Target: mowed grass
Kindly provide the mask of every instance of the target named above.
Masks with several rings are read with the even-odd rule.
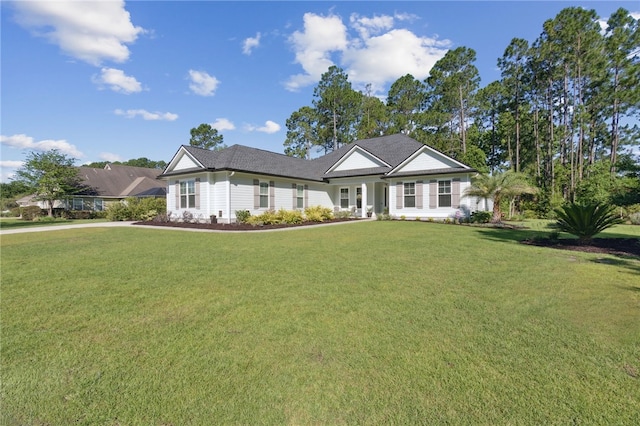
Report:
[[[0,230],[8,230],[22,228],[41,227],[61,225],[66,225],[90,223],[106,222],[106,219],[66,219],[58,218],[50,221],[46,220],[40,221],[24,220],[17,218],[0,218]]]
[[[407,222],[368,222],[283,232],[230,234],[181,232],[138,228],[94,228],[1,236],[1,327],[2,424],[200,425],[211,424],[640,424],[640,260],[519,245],[517,241],[538,231],[510,231]],[[618,226],[612,233],[633,236],[630,227]]]

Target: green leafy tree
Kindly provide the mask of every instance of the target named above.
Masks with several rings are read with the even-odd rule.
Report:
[[[390,88],[387,99],[387,107],[389,111],[390,121],[390,133],[401,133],[409,135],[414,131],[417,119],[416,118],[423,106],[425,101],[425,85],[410,74],[407,74],[394,82]]]
[[[225,147],[223,143],[223,135],[218,133],[218,131],[209,124],[203,123],[196,128],[192,128],[190,131],[191,136],[190,141],[190,145],[193,146],[211,150],[221,149]]]
[[[511,171],[501,173],[497,173],[492,175],[480,174],[473,179],[471,185],[465,190],[464,195],[484,198],[493,200],[493,212],[492,223],[500,223],[502,219],[501,202],[523,194],[533,194],[537,193],[537,188],[529,184],[524,174]]]
[[[30,188],[33,193],[36,200],[43,201],[47,205],[49,217],[53,217],[53,208],[55,200],[61,200],[78,192],[83,189],[81,183],[77,170],[74,166],[75,159],[67,156],[54,149],[50,151],[41,153],[31,152],[27,155],[24,165],[16,172],[16,181],[21,182]]]
[[[16,181],[12,181],[7,183],[0,183],[0,211],[4,211],[12,208],[19,207],[15,200],[23,196],[28,195],[30,191],[29,187],[23,182]]]
[[[313,104],[316,110],[318,118],[318,144],[323,147],[325,151],[338,149],[341,144],[351,143],[355,137],[355,130],[361,103],[361,94],[352,89],[346,73],[340,67],[332,66],[322,76],[318,85],[314,89],[314,97]]]
[[[624,114],[640,108],[640,86],[638,82],[640,75],[640,31],[640,23],[630,15],[627,10],[620,8],[608,19],[605,37],[605,52],[607,63],[607,95],[609,102],[608,108],[611,116],[610,147],[611,173],[615,173],[620,140],[620,121]]]
[[[520,172],[521,136],[521,120],[520,115],[524,92],[526,88],[528,52],[529,48],[527,40],[518,38],[514,38],[506,49],[502,58],[498,59],[498,65],[502,72],[503,82],[504,86],[510,94],[508,105],[514,117],[515,129],[515,160],[512,168],[517,172]]]
[[[290,116],[286,121],[287,132],[284,144],[285,148],[285,154],[289,156],[303,158],[310,158],[311,150],[312,146],[317,145],[318,138],[317,133],[317,113],[315,109],[308,106],[304,106]]]
[[[602,204],[588,204],[584,205],[575,203],[570,203],[555,210],[558,220],[556,224],[560,230],[571,234],[577,236],[581,244],[587,244],[591,242],[593,236],[623,221],[615,214],[615,207]]]
[[[466,131],[468,122],[472,117],[472,111],[475,105],[475,95],[479,87],[480,79],[479,73],[474,64],[476,57],[476,52],[472,49],[463,47],[448,51],[443,58],[436,62],[430,72],[430,76],[426,80],[428,107],[443,115],[449,128],[451,141],[456,133],[459,147],[453,147],[447,151],[451,152],[459,149],[465,154],[467,147],[467,140]]]
[[[371,85],[367,83],[366,90],[362,97],[362,109],[357,126],[357,139],[365,139],[388,134],[388,125],[389,119],[386,105],[379,99],[371,94]]]
[[[111,162],[108,161],[92,162],[86,165],[86,167],[97,168],[104,168],[108,164],[123,165],[128,166],[148,168],[157,169],[164,169],[166,166],[166,162],[162,160],[157,161],[151,160],[145,157],[143,157],[136,159],[131,159],[123,162],[119,161],[115,161]]]

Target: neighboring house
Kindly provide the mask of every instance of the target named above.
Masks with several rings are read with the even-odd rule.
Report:
[[[220,222],[230,223],[235,221],[235,211],[247,210],[254,215],[270,209],[302,209],[316,205],[353,212],[357,217],[366,217],[367,211],[377,214],[386,212],[395,217],[445,219],[487,209],[484,201],[461,195],[469,185],[475,170],[405,135],[399,134],[357,141],[312,161],[239,145],[215,151],[182,145],[159,177],[167,181],[167,210],[173,217],[182,218],[185,211],[200,219],[207,219],[214,214]]]
[[[129,197],[166,197],[166,183],[157,179],[162,171],[157,169],[108,164],[103,168],[77,167],[81,183],[85,189],[66,200],[55,201],[54,208],[64,208],[69,210],[102,211],[106,209],[109,204],[121,201]],[[16,201],[21,206],[36,205],[46,209],[45,202],[33,200],[33,196],[27,196]]]

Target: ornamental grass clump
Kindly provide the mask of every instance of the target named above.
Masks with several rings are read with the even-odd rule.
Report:
[[[572,203],[563,206],[555,210],[558,218],[556,225],[560,230],[568,233],[577,236],[581,244],[589,244],[594,236],[602,231],[622,222],[620,218],[616,215],[612,206],[607,206],[603,204],[587,204],[585,205]]]

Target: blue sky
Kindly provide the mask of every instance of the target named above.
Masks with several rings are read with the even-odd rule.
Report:
[[[566,7],[577,6],[593,9],[604,19],[620,7],[639,14],[640,4],[636,1],[486,1],[238,2],[199,1],[193,2],[152,1],[50,2],[1,2],[1,94],[0,179],[5,183],[29,151],[55,148],[77,159],[77,165],[94,161],[124,161],[138,157],[169,161],[181,144],[189,144],[190,129],[209,122],[223,134],[226,145],[240,144],[283,153],[287,117],[302,106],[311,105],[313,89],[330,64],[344,68],[356,90],[371,82],[378,95],[385,96],[391,83],[408,72],[423,80],[434,63],[450,49],[463,46],[475,49],[483,86],[501,77],[495,63],[514,36],[533,42],[542,30],[542,24]]]

